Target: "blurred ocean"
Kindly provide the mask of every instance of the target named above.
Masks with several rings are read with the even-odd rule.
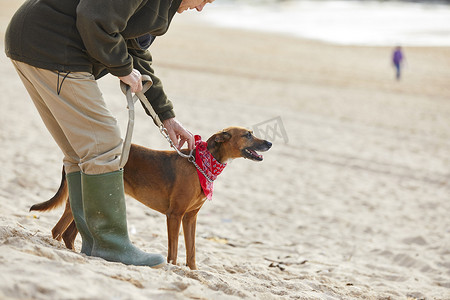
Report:
[[[328,0],[287,0],[281,1],[259,0],[218,0],[208,5],[203,12],[199,14],[202,19],[220,26],[263,31],[269,34],[286,34],[311,39],[346,45],[365,45],[392,46],[397,45],[420,46],[450,46],[450,5],[427,2],[374,1]]]

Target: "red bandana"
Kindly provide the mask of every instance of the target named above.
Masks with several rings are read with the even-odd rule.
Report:
[[[199,135],[195,135],[195,148],[196,152],[195,157],[195,161],[201,170],[203,170],[207,177],[213,181],[217,178],[218,175],[222,172],[226,165],[227,164],[222,164],[216,160],[208,150],[207,147],[207,143],[201,140],[201,138]],[[197,167],[197,171],[202,189],[208,200],[212,200],[213,186],[213,182],[208,181],[208,180]]]

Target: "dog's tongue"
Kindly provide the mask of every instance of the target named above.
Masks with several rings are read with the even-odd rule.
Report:
[[[263,155],[258,154],[258,153],[253,150],[249,150],[252,154],[254,156],[260,159],[263,159]]]

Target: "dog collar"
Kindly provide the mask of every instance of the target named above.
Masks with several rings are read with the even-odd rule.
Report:
[[[198,165],[197,172],[200,182],[203,191],[208,200],[212,200],[213,186],[213,181],[216,180],[217,176],[222,172],[226,165],[219,162],[214,158],[207,148],[207,143],[201,140],[201,136],[195,134],[195,163]]]

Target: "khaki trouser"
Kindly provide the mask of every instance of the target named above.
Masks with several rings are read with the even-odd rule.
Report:
[[[122,141],[119,127],[116,120],[108,109],[96,82],[92,74],[85,72],[72,72],[63,80],[66,73],[60,74],[58,72],[37,68],[21,62],[13,61],[15,67],[48,130],[64,154],[64,165],[66,173],[81,171],[87,174],[100,174],[119,170],[120,157],[122,146]]]

